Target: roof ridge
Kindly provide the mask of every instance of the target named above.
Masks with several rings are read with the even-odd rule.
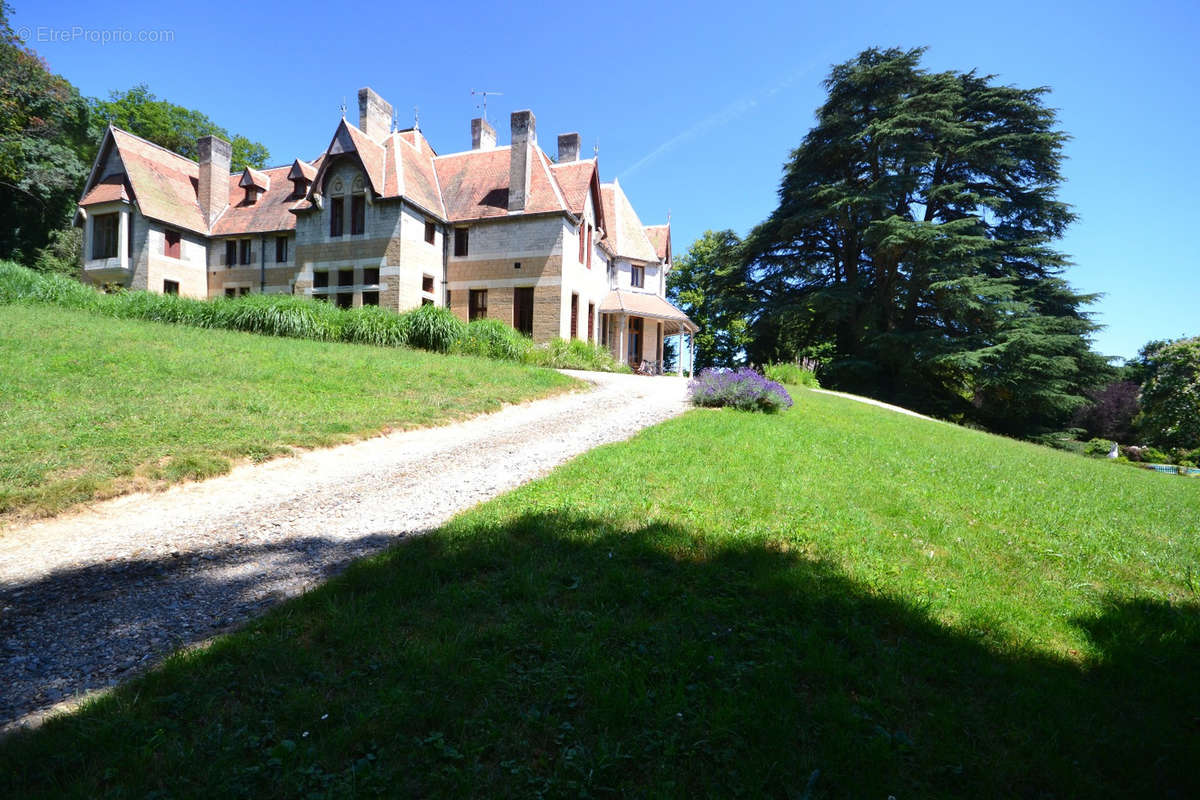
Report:
[[[121,133],[164,152],[176,158],[186,161],[191,164],[199,166],[198,162],[166,147],[126,130],[110,124],[110,128],[115,131]]]
[[[536,150],[540,154],[542,166],[548,181],[558,201],[560,208],[573,216],[573,213],[566,203],[563,194],[556,178],[548,166],[548,157],[544,151],[540,147],[535,145]]]
[[[438,154],[434,154],[434,159],[441,159],[467,155],[488,153],[511,149],[511,145],[500,145],[486,149],[471,149],[454,153]]]

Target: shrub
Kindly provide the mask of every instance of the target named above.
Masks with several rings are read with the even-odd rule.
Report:
[[[1171,457],[1166,453],[1152,446],[1130,446],[1125,449],[1125,453],[1131,461],[1143,463],[1149,463],[1168,464],[1172,463]]]
[[[689,385],[689,392],[694,405],[713,407],[727,406],[745,410],[773,412],[788,408],[793,404],[791,397],[780,383],[766,378],[748,367],[736,370],[704,369]]]
[[[402,319],[406,329],[409,346],[439,352],[448,352],[464,334],[467,326],[451,310],[431,305],[424,305],[399,315]]]
[[[796,363],[786,362],[778,364],[768,364],[764,369],[763,373],[765,377],[778,383],[815,388],[819,389],[820,385],[814,372]]]
[[[531,340],[510,326],[496,319],[478,319],[469,323],[462,337],[454,343],[453,352],[466,355],[472,355],[495,359],[522,361],[533,345]]]
[[[1113,442],[1105,439],[1097,438],[1093,438],[1086,443],[1083,451],[1086,455],[1107,457],[1111,450]]]
[[[344,341],[379,346],[401,347],[408,345],[408,325],[406,319],[399,314],[374,306],[367,306],[348,313],[342,333]]]

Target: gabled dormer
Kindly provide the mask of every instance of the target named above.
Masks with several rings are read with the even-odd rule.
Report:
[[[270,178],[267,174],[246,166],[238,184],[244,191],[243,203],[247,205],[254,205],[260,196],[270,188]]]

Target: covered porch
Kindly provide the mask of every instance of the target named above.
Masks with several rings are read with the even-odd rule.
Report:
[[[599,308],[601,341],[618,361],[629,366],[637,372],[660,374],[665,372],[664,355],[664,343],[669,336],[679,336],[675,369],[678,375],[692,375],[693,336],[699,329],[684,313],[660,296],[648,293],[614,290],[605,297]],[[684,348],[685,336],[688,346]]]

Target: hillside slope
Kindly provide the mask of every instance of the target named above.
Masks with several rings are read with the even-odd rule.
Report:
[[[185,654],[110,697],[0,746],[0,786],[18,795],[183,794],[283,796],[387,793],[426,796],[630,794],[660,796],[950,797],[1195,796],[1200,787],[1195,711],[1200,705],[1200,612],[1196,596],[1200,482],[1099,462],[802,390],[793,409],[775,416],[700,409],[604,448],[365,563],[207,650]]]
[[[78,502],[190,478],[199,478],[227,471],[232,459],[266,459],[294,448],[330,445],[392,429],[438,424],[568,388],[574,382],[553,371],[482,359],[439,355],[412,350],[307,341],[110,318],[46,305],[1,305],[0,316],[0,515],[53,513]]]

